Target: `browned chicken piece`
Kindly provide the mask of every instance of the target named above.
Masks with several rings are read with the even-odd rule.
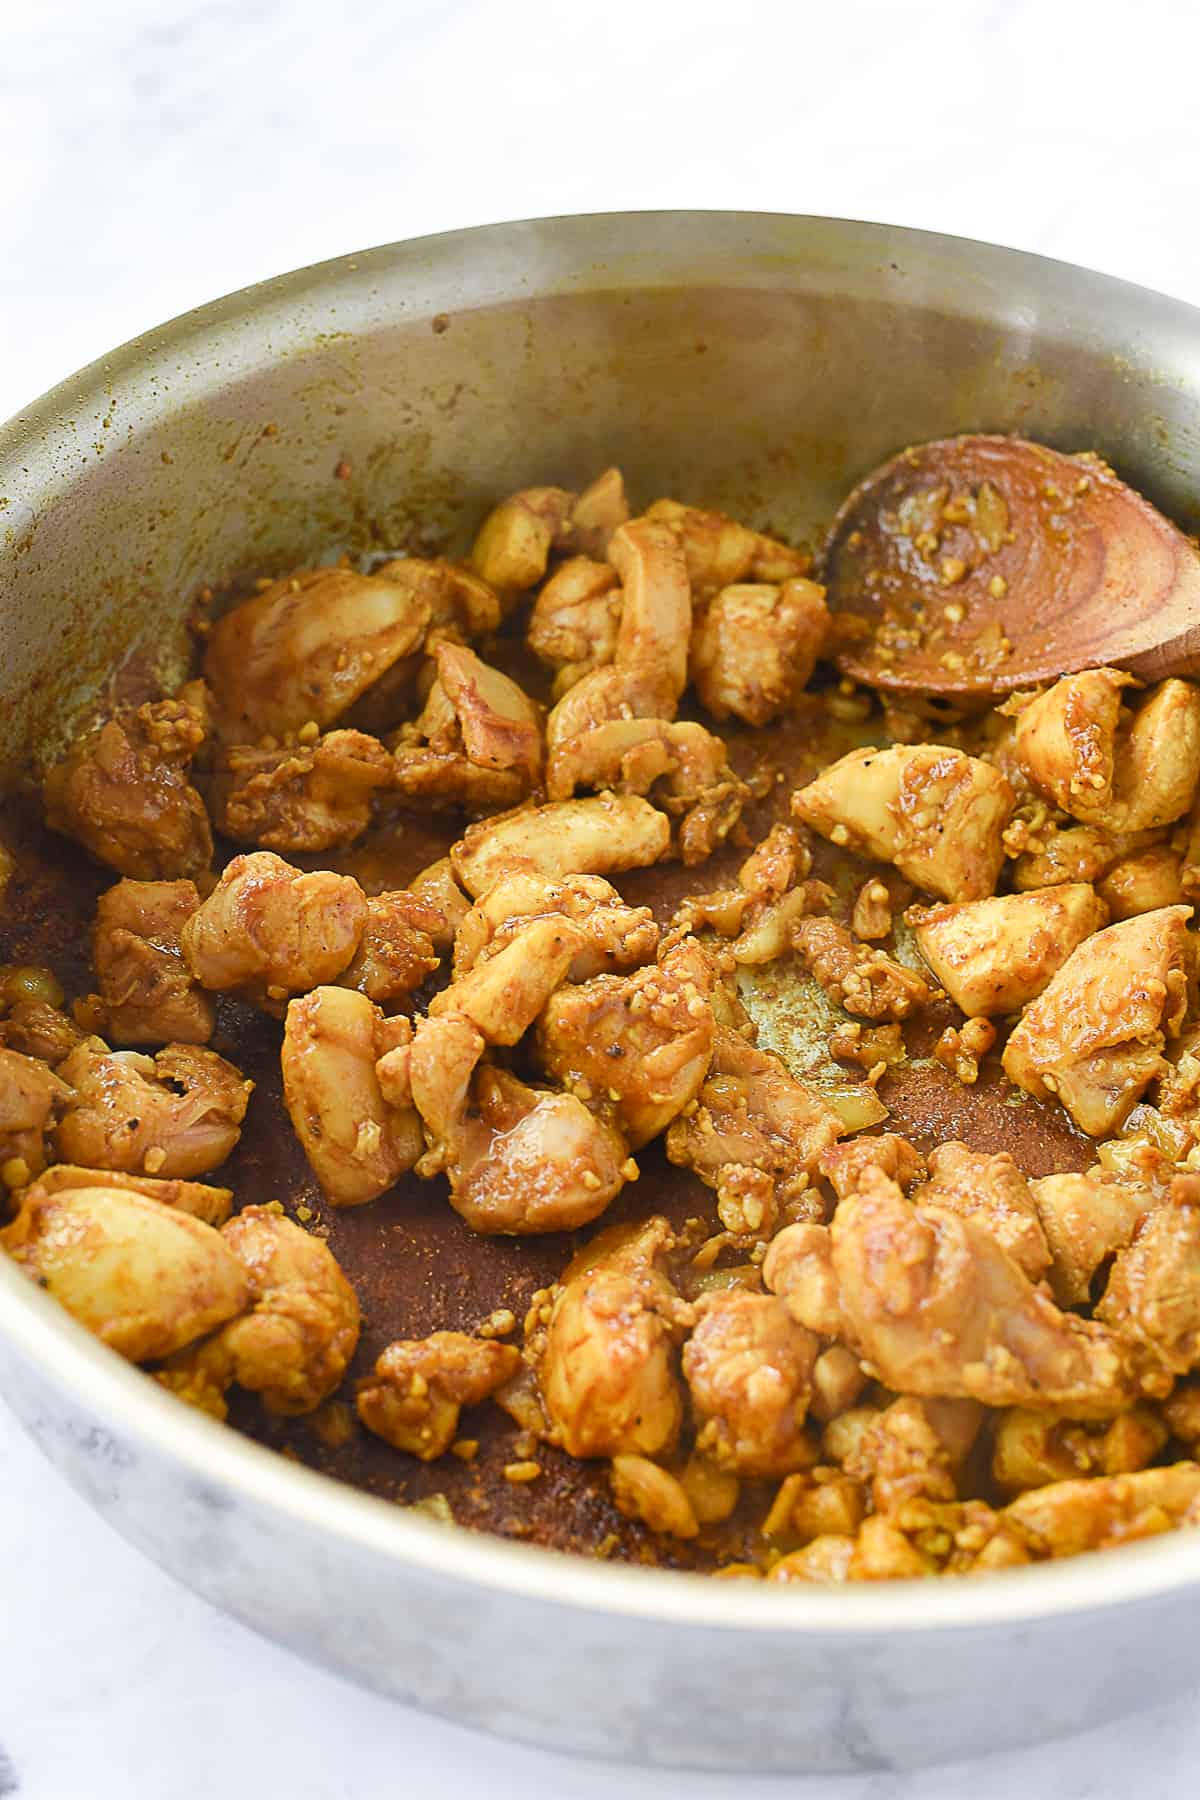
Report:
[[[1141,915],[1098,931],[1078,946],[1021,1018],[1004,1051],[1003,1068],[1012,1081],[1041,1100],[1056,1095],[1080,1129],[1097,1138],[1117,1130],[1148,1085],[1165,1067],[1161,1053],[1166,1039],[1179,1033],[1187,1001],[1186,924],[1192,908],[1180,905]]]
[[[1135,712],[1122,711],[1122,695],[1133,679],[1120,671],[1098,668],[1067,676],[1019,710],[1013,750],[1031,781],[1056,805],[1083,823],[1127,833],[1169,824],[1189,808],[1200,777],[1200,689],[1176,678],[1159,683]]]
[[[203,801],[190,779],[191,760],[205,739],[205,724],[196,709],[171,699],[122,711],[75,741],[65,758],[48,773],[43,790],[49,827],[79,842],[95,859],[139,881],[198,876],[208,869],[212,856],[211,832]]]
[[[1144,1468],[1160,1454],[1170,1436],[1165,1421],[1146,1407],[1135,1407],[1110,1422],[1083,1422],[1050,1413],[1017,1408],[1001,1414],[995,1425],[992,1472],[996,1486],[1013,1494],[1088,1475],[1108,1476],[1132,1473]]]
[[[1068,883],[1024,894],[998,896],[962,904],[909,909],[905,918],[912,927],[920,953],[952,1000],[968,1017],[991,1016],[1018,1012],[1041,993],[1077,946],[1107,923],[1108,909],[1088,884]]]
[[[32,1279],[89,1330],[125,1358],[137,1362],[167,1356],[239,1313],[249,1300],[246,1272],[219,1232],[187,1212],[126,1188],[90,1185],[47,1191],[40,1186],[27,1190],[19,1214],[0,1234],[0,1245]]]
[[[262,988],[270,999],[278,1001],[333,980],[350,964],[368,925],[367,899],[356,880],[327,870],[304,874],[270,851],[237,856],[225,868],[215,889],[185,924],[181,936],[184,958],[194,978],[208,989]]]
[[[911,1144],[900,1135],[888,1132],[876,1135],[860,1136],[843,1143],[835,1144],[822,1152],[817,1162],[819,1173],[829,1181],[839,1199],[855,1191],[863,1170],[869,1166],[879,1169],[907,1193],[917,1180],[925,1180],[928,1172],[925,1161]]]
[[[655,863],[666,854],[671,837],[667,816],[640,797],[605,794],[535,807],[525,807],[472,825],[450,852],[454,874],[473,899],[485,894],[502,876],[523,871],[557,879],[576,874],[610,874]]]
[[[828,767],[807,787],[793,795],[792,808],[798,818],[837,845],[893,864],[917,886],[951,901],[980,900],[993,892],[1004,858],[1003,832],[1014,804],[1013,790],[1004,776],[989,764],[950,747],[925,744],[856,749]]]
[[[841,1118],[811,1089],[791,1076],[779,1058],[752,1045],[732,1029],[718,1025],[714,1035],[711,1060],[698,1094],[696,1108],[674,1119],[666,1138],[667,1155],[673,1163],[689,1167],[718,1192],[718,1211],[727,1228],[760,1236],[769,1235],[780,1209],[806,1191],[822,1153],[842,1134]]]
[[[972,1151],[962,1142],[948,1142],[934,1149],[928,1158],[929,1179],[914,1189],[910,1197],[915,1205],[932,1206],[969,1218],[990,1232],[1032,1282],[1038,1282],[1051,1265],[1051,1252],[1029,1184],[1008,1153],[985,1154]]]
[[[851,929],[857,938],[867,941],[885,939],[891,934],[893,927],[891,896],[886,885],[875,877],[863,884],[856,897],[851,918]]]
[[[624,1142],[610,1125],[594,1116],[575,1095],[530,1087],[514,1075],[483,1061],[484,1039],[465,1017],[450,1014],[419,1021],[409,1063],[411,1095],[425,1125],[428,1150],[416,1169],[424,1178],[444,1171],[449,1181],[451,1203],[475,1230],[491,1234],[518,1235],[578,1228],[599,1216],[634,1171]],[[379,1067],[386,1092],[389,1057]]]
[[[356,1402],[359,1418],[368,1429],[396,1448],[428,1462],[442,1455],[457,1438],[462,1406],[478,1404],[515,1373],[520,1363],[520,1354],[514,1347],[452,1331],[439,1331],[422,1340],[398,1340],[389,1345],[376,1361],[373,1373],[359,1383]]]
[[[831,1235],[827,1226],[815,1222],[803,1221],[784,1228],[771,1242],[762,1266],[763,1278],[768,1289],[782,1299],[796,1321],[822,1338],[837,1338],[846,1335],[847,1327],[842,1313],[838,1281],[833,1268]]]
[[[193,881],[143,882],[124,879],[100,896],[92,936],[93,964],[100,992],[83,1004],[81,1015],[94,1032],[120,1044],[208,1043],[216,1023],[215,1003],[198,985],[182,956],[182,930],[201,902]]]
[[[379,740],[356,730],[337,729],[295,744],[266,749],[251,745],[235,745],[219,751],[207,791],[215,824],[221,833],[236,842],[279,851],[314,852],[352,843],[365,832],[370,822],[372,796],[393,783],[394,759]]]
[[[792,943],[802,963],[827,995],[851,1014],[873,1020],[903,1020],[927,1004],[932,992],[926,980],[877,948],[869,948],[856,940],[847,928],[831,918],[800,918],[792,927]]]
[[[669,1472],[647,1458],[626,1453],[612,1458],[612,1483],[614,1504],[624,1516],[641,1520],[652,1531],[686,1540],[698,1536],[700,1525],[690,1497],[682,1482]]]
[[[367,921],[355,955],[338,977],[337,985],[357,990],[378,1006],[388,1007],[412,992],[439,966],[440,959],[434,945],[436,940],[444,941],[449,929],[441,909],[413,891],[400,888],[367,899]]]
[[[89,1169],[76,1164],[58,1163],[46,1170],[22,1196],[22,1202],[62,1192],[93,1187],[137,1193],[219,1228],[229,1219],[232,1209],[232,1190],[198,1182],[175,1179],[166,1180],[127,1172],[102,1169]]]
[[[430,1001],[429,1018],[456,1016],[467,1020],[489,1044],[514,1046],[538,1016],[566,976],[573,960],[584,949],[583,933],[563,915],[553,913],[524,920],[506,944],[494,954],[478,962]]]
[[[547,769],[547,792],[552,800],[566,799],[580,787],[609,790],[624,794],[652,795],[663,810],[679,818],[680,858],[689,866],[707,858],[737,824],[748,790],[728,765],[725,743],[696,723],[632,718],[605,723],[555,747]]]
[[[1058,1303],[1065,1307],[1083,1306],[1089,1301],[1093,1276],[1111,1257],[1129,1243],[1139,1223],[1155,1203],[1149,1190],[1115,1181],[1097,1167],[1087,1174],[1058,1173],[1035,1180],[1029,1184],[1052,1257],[1049,1279]]]
[[[539,709],[509,677],[482,662],[470,648],[444,641],[436,646],[437,675],[419,719],[401,729],[394,740],[394,786],[403,797],[458,807],[481,814],[518,803],[536,782],[541,770],[541,718]]]
[[[436,910],[441,916],[440,922],[435,922],[431,916],[429,924],[424,926],[436,948],[443,951],[452,948],[455,933],[471,908],[472,900],[458,884],[449,856],[437,860],[413,876],[408,889],[418,900]]]
[[[1097,883],[1096,890],[1113,920],[1120,920],[1182,902],[1185,897],[1180,877],[1181,865],[1180,853],[1164,845],[1158,845],[1119,859]]]
[[[1174,1178],[1169,1199],[1148,1211],[1136,1227],[1129,1245],[1117,1252],[1105,1291],[1093,1314],[1128,1339],[1141,1343],[1175,1375],[1182,1375],[1200,1363],[1200,1175],[1188,1174]]]
[[[707,599],[726,587],[744,582],[778,584],[809,574],[811,557],[717,512],[687,506],[669,499],[660,499],[647,510],[645,518],[672,530],[685,554],[688,577],[698,599]]]
[[[601,975],[582,985],[561,987],[548,1001],[538,1026],[538,1050],[545,1071],[600,1115],[611,1118],[635,1150],[660,1132],[696,1097],[706,1076],[713,1051],[715,1024],[710,1002],[715,979],[714,968],[698,944],[688,939],[667,952],[661,962],[625,976]]]
[[[54,1121],[72,1101],[71,1088],[43,1062],[13,1049],[0,1048],[0,1182],[7,1187],[19,1187],[46,1166],[46,1135],[53,1129]]]
[[[72,1091],[55,1134],[60,1158],[89,1167],[188,1179],[203,1174],[221,1164],[236,1146],[254,1082],[244,1079],[235,1066],[207,1048],[183,1044],[168,1045],[153,1057],[136,1051],[112,1051],[100,1038],[86,1038],[60,1066],[60,1076]]]
[[[412,1105],[394,1107],[385,1100],[375,1066],[390,1051],[410,1044],[413,1030],[407,1019],[387,1020],[364,994],[341,986],[322,986],[288,1004],[281,1056],[284,1101],[302,1147],[327,1197],[335,1205],[358,1205],[377,1197],[413,1166],[425,1147],[420,1121]]]
[[[1044,1406],[1102,1418],[1123,1409],[1138,1389],[1128,1348],[1102,1325],[1060,1311],[1027,1277],[986,1227],[938,1206],[913,1206],[881,1171],[866,1169],[856,1192],[840,1202],[830,1229],[833,1268],[850,1343],[890,1389],[919,1396],[978,1399],[989,1405]]]
[[[778,822],[742,865],[734,888],[688,897],[672,919],[672,940],[706,928],[733,940],[732,953],[736,962],[754,966],[774,960],[790,948],[791,928],[798,918],[831,900],[833,892],[820,882],[803,882],[811,867],[811,856],[796,827]]]
[[[817,1337],[796,1322],[783,1302],[774,1296],[732,1288],[705,1295],[696,1306],[697,1322],[683,1349],[682,1366],[698,1421],[697,1448],[719,1466],[748,1477],[780,1477],[812,1462],[811,1444],[803,1429],[811,1392],[811,1376],[819,1348]]]
[[[564,918],[577,928],[582,940],[567,969],[567,979],[578,983],[601,973],[629,970],[653,959],[660,937],[650,907],[628,907],[614,887],[601,876],[571,875],[557,882],[532,873],[518,873],[502,878],[474,904],[458,924],[454,948],[454,974],[457,979],[510,944],[530,921],[554,917]]]
[[[875,1513],[892,1513],[914,1500],[952,1501],[958,1498],[959,1477],[984,1419],[984,1409],[976,1400],[921,1398],[905,1395],[873,1416],[843,1464],[846,1473],[870,1486]]]
[[[220,1237],[246,1275],[249,1293],[243,1310],[213,1335],[175,1357],[158,1378],[188,1402],[224,1417],[224,1394],[233,1383],[259,1395],[267,1411],[288,1417],[314,1411],[339,1385],[358,1345],[360,1314],[356,1295],[326,1244],[270,1206],[249,1205],[223,1227]]]
[[[541,661],[555,671],[553,694],[556,701],[592,669],[608,666],[614,659],[623,598],[616,571],[608,563],[577,557],[564,562],[539,591],[530,617],[526,641]]]
[[[222,737],[236,743],[261,743],[264,736],[280,738],[314,723],[321,731],[335,723],[399,662],[420,649],[432,616],[430,606],[411,586],[379,575],[367,576],[342,567],[299,571],[272,584],[218,619],[209,634],[204,667]]]
[[[1006,1507],[1003,1517],[1020,1530],[1037,1556],[1062,1557],[1126,1543],[1185,1523],[1200,1493],[1200,1466],[1188,1462],[1104,1478],[1062,1481],[1024,1493]]]
[[[656,1253],[672,1240],[666,1220],[654,1217],[631,1239],[623,1239],[614,1254],[594,1253],[577,1270],[569,1267],[564,1285],[558,1290],[538,1358],[539,1384],[553,1439],[571,1456],[592,1457],[631,1454],[652,1458],[670,1449],[677,1439],[683,1418],[682,1392],[676,1373],[675,1342],[692,1316],[655,1264]]]
[[[602,555],[613,532],[629,517],[620,471],[609,468],[579,495],[557,487],[529,488],[513,495],[491,511],[477,535],[471,554],[472,565],[481,576],[506,597],[535,586],[544,578],[552,551],[578,551],[590,556]]]
[[[1012,869],[1013,884],[1018,892],[1028,892],[1065,883],[1096,883],[1098,887],[1106,873],[1125,858],[1161,843],[1163,831],[1117,832],[1090,825],[1063,825],[1051,821],[1041,824],[1033,834],[1023,833],[1019,842],[1011,843],[1008,854],[1015,856]]]
[[[31,998],[17,1001],[0,1020],[0,1045],[14,1051],[56,1067],[88,1033],[63,1011],[43,1000]]]
[[[830,626],[824,588],[799,576],[779,585],[739,584],[726,587],[698,612],[691,643],[690,677],[701,702],[716,719],[738,718],[759,727],[777,717],[809,682]]]
[[[419,809],[454,810],[482,820],[495,811],[519,805],[528,791],[528,784],[516,770],[490,770],[471,763],[461,750],[440,751],[421,744],[400,746],[394,753],[393,790],[407,804]]]

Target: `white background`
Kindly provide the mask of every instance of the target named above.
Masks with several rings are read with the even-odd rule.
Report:
[[[291,267],[394,238],[507,217],[609,208],[697,206],[828,212],[957,232],[1063,256],[1200,302],[1200,16],[1192,0],[825,0],[738,0],[363,0],[339,8],[328,0],[0,0],[0,417],[122,339],[208,298]],[[38,1800],[187,1800],[210,1795],[332,1800],[466,1792],[510,1796],[799,1796],[811,1800],[997,1800],[1016,1794],[1096,1800],[1142,1791],[1163,1800],[1196,1793],[1200,1730],[1195,1698],[1061,1746],[912,1778],[884,1775],[817,1783],[631,1773],[496,1744],[360,1694],[267,1646],[170,1583],[120,1542],[63,1488],[0,1414],[0,1791]]]

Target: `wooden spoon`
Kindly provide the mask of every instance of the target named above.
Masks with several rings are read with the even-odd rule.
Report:
[[[1117,666],[1148,679],[1200,672],[1200,555],[1192,541],[1093,455],[1069,456],[1017,438],[979,435],[942,440],[908,449],[869,475],[850,495],[832,524],[821,558],[831,606],[841,617],[836,661],[844,673],[878,688],[968,699],[1003,693],[1090,666]]]

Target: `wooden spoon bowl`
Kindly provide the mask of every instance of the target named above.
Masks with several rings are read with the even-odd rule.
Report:
[[[1067,455],[1021,439],[977,434],[937,441],[906,450],[861,481],[840,509],[822,551],[822,568],[831,607],[842,616],[836,662],[846,675],[884,689],[980,700],[1090,666],[1117,666],[1148,679],[1200,672],[1200,556],[1194,543],[1094,455]]]

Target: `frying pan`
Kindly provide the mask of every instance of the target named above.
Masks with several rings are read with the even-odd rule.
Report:
[[[59,748],[117,667],[141,683],[178,681],[188,660],[187,607],[202,584],[230,587],[340,551],[463,546],[490,501],[535,481],[578,483],[617,461],[636,497],[676,494],[799,539],[815,537],[853,481],[904,443],[965,430],[1015,431],[1065,449],[1094,448],[1187,530],[1196,530],[1200,467],[1200,312],[1108,278],[990,246],[860,223],[766,215],[682,213],[598,216],[496,226],[374,250],[262,284],[146,335],[76,376],[0,430],[0,786],[8,835],[19,835],[20,790]],[[11,1266],[0,1262],[0,1391],[53,1461],[119,1530],[181,1579],[257,1629],[365,1684],[457,1719],[554,1747],[628,1759],[727,1768],[830,1770],[909,1766],[1061,1734],[1179,1691],[1200,1671],[1200,1534],[1181,1533],[1109,1554],[982,1578],[797,1591],[562,1554],[549,1527],[534,1544],[450,1527],[411,1502],[429,1491],[365,1472],[358,1488],[252,1440],[187,1409],[95,1342]],[[41,941],[70,976],[83,968],[82,931],[99,878],[37,846],[19,880],[46,879]],[[461,1278],[431,1202],[388,1200],[402,1243],[429,1249],[408,1289],[437,1295]],[[1014,1129],[985,1086],[964,1129],[1005,1143]],[[1073,1154],[1068,1139],[1037,1126],[1030,1141],[1046,1167]],[[234,1186],[258,1199],[278,1172],[248,1163]],[[597,1502],[587,1486],[561,1500],[574,1519]],[[367,1311],[387,1305],[379,1266]]]

